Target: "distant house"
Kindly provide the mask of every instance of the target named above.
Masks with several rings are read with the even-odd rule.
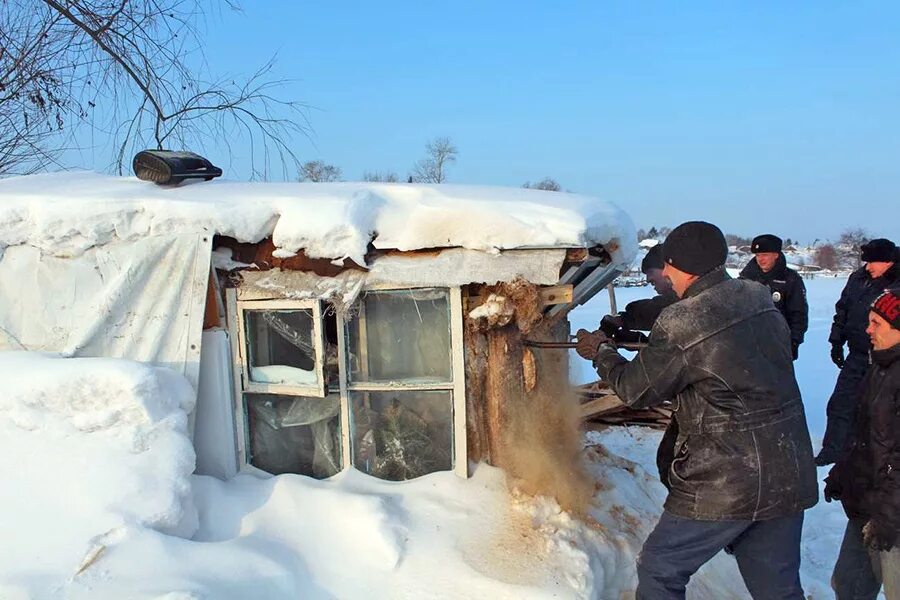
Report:
[[[286,184],[215,182],[163,187],[132,179],[83,172],[11,178],[0,183],[0,348],[50,351],[69,356],[113,356],[165,366],[184,374],[199,393],[193,423],[198,472],[227,479],[241,471],[327,476],[352,467],[385,479],[407,479],[443,469],[467,476],[470,460],[503,465],[503,431],[512,406],[521,411],[538,393],[549,393],[568,372],[566,352],[534,352],[525,341],[564,342],[569,339],[568,311],[590,299],[625,270],[637,252],[632,221],[614,205],[584,196],[513,188],[368,183]]]

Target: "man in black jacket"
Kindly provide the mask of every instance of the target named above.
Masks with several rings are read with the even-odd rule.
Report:
[[[894,243],[886,239],[874,239],[861,247],[861,258],[867,264],[851,274],[837,304],[829,341],[832,345],[832,359],[840,371],[833,393],[827,405],[827,422],[822,449],[816,458],[816,464],[820,466],[834,463],[844,451],[852,428],[860,385],[869,365],[870,340],[866,332],[869,308],[876,297],[885,290],[900,284],[900,251]],[[844,358],[844,344],[849,347],[849,354]]]
[[[863,382],[854,429],[848,451],[841,457],[826,479],[825,500],[840,499],[849,520],[832,579],[838,600],[856,600],[875,599],[883,582],[888,600],[900,599],[900,551],[897,547],[900,530],[900,288],[883,293],[871,306],[867,331],[873,345],[872,362]]]
[[[766,285],[770,290],[773,302],[785,318],[791,332],[791,347],[794,360],[798,358],[798,350],[808,328],[808,308],[805,285],[799,274],[788,267],[782,249],[782,240],[773,234],[762,234],[753,239],[751,249],[755,256],[740,273],[740,277]]]
[[[665,272],[680,300],[663,310],[652,329],[648,345],[630,362],[623,358],[602,332],[578,331],[578,353],[591,361],[625,404],[636,407],[651,407],[673,398],[679,430],[676,457],[669,470],[670,490],[659,522],[644,544],[638,563],[637,599],[683,599],[688,581],[700,566],[726,547],[732,548],[752,598],[803,600],[799,577],[800,539],[804,510],[815,504],[818,493],[811,446],[803,406],[792,363],[789,330],[766,289],[752,282],[730,278],[724,269],[727,247],[722,231],[707,222],[689,222],[675,228],[664,243]]]
[[[604,316],[601,321],[600,328],[605,334],[618,342],[646,342],[646,336],[639,331],[650,331],[656,319],[662,310],[677,300],[670,283],[663,274],[662,244],[658,244],[647,252],[641,264],[641,269],[657,294],[653,298],[636,300],[629,303],[621,313]]]
[[[671,283],[664,275],[663,244],[658,244],[648,251],[641,263],[641,269],[657,294],[654,298],[631,301],[620,314],[603,316],[599,329],[616,342],[646,342],[648,338],[635,330],[650,331],[662,310],[678,300]],[[678,434],[677,421],[673,418],[667,426],[658,448],[656,461],[660,480],[668,489],[668,471],[674,456],[675,444]]]

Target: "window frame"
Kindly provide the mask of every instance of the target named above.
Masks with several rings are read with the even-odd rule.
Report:
[[[423,289],[442,289],[448,292],[450,307],[451,380],[447,383],[412,384],[362,383],[350,384],[347,360],[347,321],[341,313],[336,314],[338,357],[338,390],[340,397],[341,454],[341,473],[355,467],[351,447],[351,434],[350,393],[355,391],[420,390],[448,390],[452,392],[453,454],[452,472],[463,479],[468,478],[465,352],[462,290],[460,286],[399,286],[395,284],[373,284],[364,286],[361,293],[372,291],[384,292]],[[244,393],[274,393],[287,395],[312,396],[308,393],[283,391],[279,388],[298,389],[293,386],[273,386],[269,384],[252,384],[249,379],[243,312],[247,307],[305,308],[308,303],[315,303],[318,307],[314,312],[314,329],[317,342],[317,364],[321,366],[322,393],[320,397],[324,399],[328,392],[324,374],[324,331],[320,300],[306,301],[283,299],[239,299],[240,289],[228,288],[226,292],[226,309],[230,334],[234,388],[234,427],[239,473],[249,473],[265,477],[274,475],[249,463],[250,432],[245,407]]]
[[[460,286],[399,286],[388,284],[365,285],[360,296],[368,292],[383,293],[430,289],[447,291],[449,303],[451,376],[448,382],[405,383],[401,382],[351,382],[347,348],[348,320],[341,315],[337,315],[339,377],[342,423],[343,452],[352,467],[354,460],[352,449],[352,418],[350,408],[350,395],[357,392],[410,391],[450,391],[452,398],[452,472],[463,478],[468,478],[468,469],[466,427],[466,407],[462,294]],[[356,302],[361,302],[361,296]]]
[[[237,300],[237,313],[238,335],[241,351],[242,371],[244,375],[243,392],[325,398],[327,394],[327,384],[325,376],[324,335],[322,317],[321,301],[317,300]],[[267,311],[285,310],[312,310],[313,330],[312,334],[314,347],[315,371],[317,381],[315,385],[306,386],[252,382],[246,331],[247,320],[244,314],[248,311]]]

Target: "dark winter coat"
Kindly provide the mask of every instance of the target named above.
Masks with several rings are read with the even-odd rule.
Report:
[[[797,272],[788,268],[784,254],[780,253],[775,266],[767,273],[762,271],[754,257],[740,273],[741,278],[760,283],[767,286],[771,293],[773,302],[782,314],[787,322],[791,333],[791,341],[796,346],[801,345],[808,327],[808,307],[804,282]]]
[[[865,331],[868,325],[868,314],[872,303],[883,291],[900,283],[900,263],[895,263],[883,276],[876,279],[871,278],[865,268],[861,268],[851,274],[835,307],[835,314],[829,340],[833,344],[843,345],[847,343],[851,352],[867,353],[871,347],[869,338]]]
[[[872,364],[864,380],[856,416],[854,431],[849,449],[832,469],[826,482],[828,490],[840,498],[849,518],[873,519],[895,531],[900,531],[900,344],[889,349],[872,352]]]
[[[669,292],[664,294],[660,294],[648,299],[636,300],[627,304],[622,314],[624,328],[632,330],[650,331],[654,323],[663,309],[677,301],[677,297],[674,292]]]
[[[593,364],[625,403],[634,407],[651,407],[673,398],[679,430],[676,457],[669,471],[670,491],[664,508],[676,516],[701,520],[762,520],[795,514],[815,504],[818,492],[812,450],[803,405],[793,370],[789,330],[766,289],[752,282],[731,278],[720,268],[694,282],[680,301],[663,310],[651,331],[649,344],[629,363],[610,345],[602,345]]]

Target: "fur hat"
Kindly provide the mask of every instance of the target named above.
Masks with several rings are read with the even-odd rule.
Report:
[[[882,238],[878,238],[870,241],[861,246],[861,258],[863,262],[896,262],[898,259],[898,247],[890,240]]]
[[[663,253],[664,262],[683,272],[694,275],[703,275],[725,264],[728,252],[727,242],[721,230],[716,226],[710,223],[701,221],[692,221],[681,224],[668,235],[664,244]]]
[[[778,253],[782,252],[783,243],[782,239],[772,234],[763,234],[754,238],[751,244],[751,252],[755,254],[758,253]]]
[[[900,330],[900,288],[887,290],[876,299],[872,304],[871,311],[877,314],[890,324],[892,328]]]

